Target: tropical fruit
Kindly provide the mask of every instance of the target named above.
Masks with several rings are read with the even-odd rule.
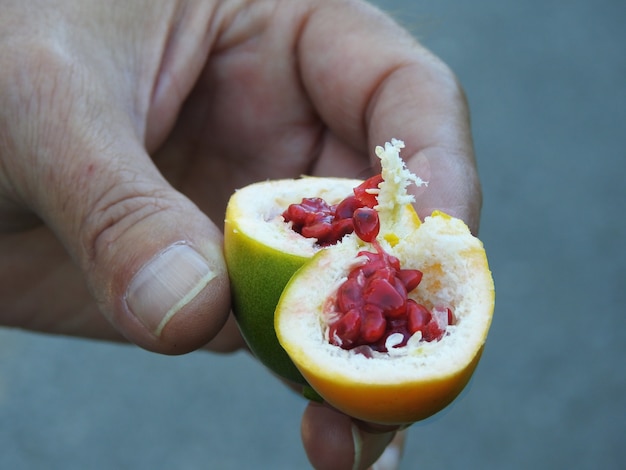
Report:
[[[226,212],[224,236],[225,255],[231,283],[233,310],[242,333],[250,349],[259,360],[277,374],[296,383],[307,384],[278,342],[274,329],[274,311],[284,287],[296,270],[322,248],[315,239],[302,236],[293,230],[285,221],[282,214],[292,204],[300,203],[303,198],[316,196],[331,204],[338,203],[350,194],[363,181],[338,178],[303,177],[299,179],[264,181],[247,186],[235,192],[229,201]]]
[[[382,343],[377,335],[363,339],[367,335],[368,305],[379,303],[375,298],[370,304],[364,301],[356,307],[364,312],[355,333],[341,324],[346,307],[340,305],[342,289],[350,279],[355,279],[354,268],[362,269],[373,263],[362,264],[354,260],[376,251],[349,238],[317,255],[291,278],[276,309],[275,327],[281,344],[313,389],[329,403],[345,413],[366,421],[381,423],[411,423],[431,416],[452,402],[469,381],[481,355],[491,320],[494,300],[493,285],[482,246],[462,222],[438,212],[426,219],[419,229],[391,246],[381,242],[387,255],[397,258],[403,270],[420,270],[423,278],[403,303],[420,307],[405,307],[408,312],[405,325],[398,315],[387,311],[383,314],[391,331]],[[374,274],[362,281],[365,286],[380,282]],[[339,328],[341,335],[338,341],[333,337]],[[365,297],[374,295],[364,287]],[[345,346],[354,337],[354,344]]]
[[[482,353],[491,321],[494,304],[494,287],[483,246],[462,221],[436,211],[422,223],[411,208],[407,186],[424,183],[407,170],[399,155],[403,143],[395,140],[376,150],[382,165],[381,174],[362,183],[348,180],[310,179],[260,183],[265,187],[246,203],[237,200],[227,213],[226,254],[233,287],[234,310],[242,330],[253,352],[271,369],[286,378],[306,383],[329,404],[356,418],[376,423],[410,423],[430,416],[451,403],[469,381]],[[254,200],[259,204],[246,212],[240,207]],[[316,182],[300,193],[302,181]],[[257,218],[250,228],[245,220]],[[307,248],[291,249],[298,244]]]

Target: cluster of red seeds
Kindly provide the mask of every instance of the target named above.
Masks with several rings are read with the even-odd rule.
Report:
[[[406,345],[409,338],[420,330],[424,341],[440,340],[448,325],[454,322],[453,313],[448,309],[435,309],[431,312],[427,308],[408,297],[408,293],[417,287],[423,276],[419,270],[401,269],[399,259],[385,252],[376,240],[380,227],[378,212],[373,208],[377,205],[376,190],[382,179],[381,174],[369,179],[354,189],[353,194],[335,205],[330,205],[320,198],[304,198],[300,204],[291,204],[283,214],[284,221],[292,223],[292,229],[308,238],[316,238],[320,247],[334,244],[347,234],[355,232],[359,238],[374,245],[377,252],[362,251],[357,255],[366,258],[365,262],[356,267],[349,273],[348,278],[338,289],[335,307],[338,317],[329,327],[329,342],[345,349],[359,348],[364,346],[380,352],[387,352],[389,347],[400,347]]]
[[[408,297],[408,293],[418,286],[422,278],[422,272],[414,269],[401,269],[399,259],[383,251],[379,244],[374,242],[377,252],[362,251],[358,255],[368,258],[364,264],[356,267],[350,272],[347,279],[338,289],[334,308],[340,314],[338,320],[331,324],[329,332],[329,342],[345,349],[351,349],[361,346],[368,346],[376,351],[387,352],[390,347],[400,347],[406,345],[410,337],[419,331],[424,341],[433,341],[441,339],[445,332],[447,324],[453,324],[453,315],[449,309],[436,309],[431,312],[424,306]]]
[[[282,214],[285,221],[292,223],[292,229],[305,237],[317,239],[317,244],[321,246],[328,246],[336,243],[347,234],[357,231],[357,235],[365,241],[373,241],[377,235],[380,227],[377,212],[373,209],[377,201],[374,193],[382,179],[380,174],[365,181],[353,190],[353,195],[347,197],[336,205],[330,205],[321,198],[304,198],[300,204],[291,204]]]

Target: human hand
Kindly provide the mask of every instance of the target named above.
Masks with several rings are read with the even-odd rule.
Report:
[[[430,183],[415,204],[422,217],[437,208],[465,219],[475,232],[480,208],[480,190],[473,157],[467,109],[461,90],[450,71],[388,18],[364,3],[345,1],[174,2],[151,0],[112,2],[58,0],[39,4],[2,0],[0,23],[0,297],[3,305],[0,324],[48,332],[131,342],[152,351],[170,354],[185,353],[204,346],[217,351],[233,350],[243,344],[229,313],[228,279],[222,255],[220,226],[228,197],[237,188],[261,179],[309,175],[364,176],[374,162],[373,147],[393,137],[405,140],[408,167]],[[394,428],[382,433],[323,406],[309,405],[303,418],[303,441],[311,462],[318,468],[351,468],[354,458],[354,434],[362,444],[361,466],[371,465],[394,434]]]

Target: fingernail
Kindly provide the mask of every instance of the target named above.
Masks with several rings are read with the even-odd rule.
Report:
[[[177,243],[160,252],[137,273],[131,282],[127,291],[126,300],[129,309],[143,325],[159,337],[164,328],[180,309],[190,302],[216,275],[208,265],[204,257],[188,245],[181,243]]]
[[[352,422],[351,429],[353,441],[354,453],[353,470],[358,470],[360,467],[362,451],[362,438],[358,426]]]

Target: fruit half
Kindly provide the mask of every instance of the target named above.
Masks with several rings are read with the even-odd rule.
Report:
[[[292,204],[300,203],[303,198],[316,196],[332,204],[338,203],[350,194],[363,181],[338,178],[303,177],[299,179],[289,179],[259,182],[236,191],[229,201],[226,212],[224,236],[224,247],[231,285],[233,310],[242,333],[250,349],[259,360],[277,374],[291,381],[302,384],[306,382],[278,342],[274,329],[274,312],[282,291],[294,272],[322,248],[315,239],[302,236],[293,230],[281,215]]]
[[[398,258],[403,269],[416,269],[423,273],[420,285],[407,296],[431,311],[449,309],[454,317],[452,324],[444,325],[444,332],[441,337],[426,341],[422,332],[411,336],[405,344],[382,352],[365,345],[346,349],[331,343],[332,320],[336,313],[336,299],[339,288],[349,276],[358,253],[375,250],[353,237],[346,238],[342,243],[319,253],[293,276],[283,293],[276,311],[275,327],[281,344],[313,389],[331,405],[351,416],[370,422],[393,424],[410,423],[427,418],[449,405],[468,383],[481,355],[491,321],[494,304],[493,283],[482,244],[472,236],[463,222],[440,213],[434,213],[415,231],[399,240],[394,246],[381,242],[386,253]]]

